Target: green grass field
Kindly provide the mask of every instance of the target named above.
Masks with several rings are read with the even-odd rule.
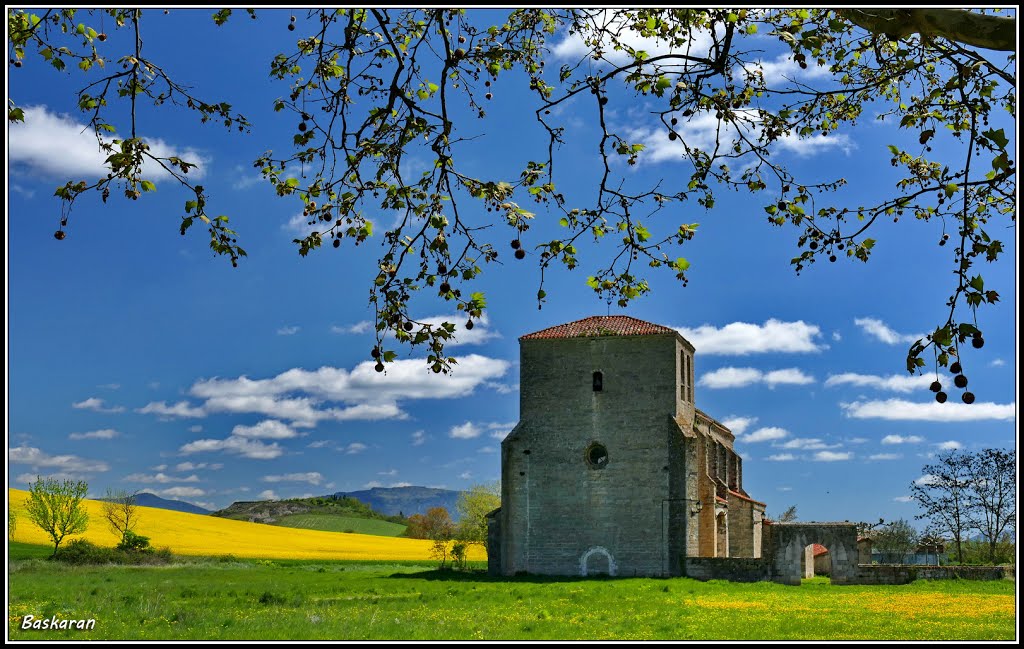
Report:
[[[382,520],[351,517],[328,514],[295,514],[282,517],[274,524],[281,526],[335,532],[351,532],[365,534],[396,537],[402,534],[407,526]]]
[[[742,640],[1014,640],[1015,628],[1014,582],[923,581],[904,586],[831,586],[825,578],[810,580],[800,587],[670,579],[489,578],[481,572],[440,572],[425,564],[193,559],[170,567],[68,566],[38,558],[38,551],[15,543],[9,564],[9,636],[11,640],[161,639],[360,640],[474,639],[493,640],[585,639]],[[19,629],[25,614],[40,618],[96,618],[93,631],[44,631]]]

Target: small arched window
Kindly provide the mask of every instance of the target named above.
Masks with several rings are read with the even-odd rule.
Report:
[[[599,371],[595,371],[592,378],[593,382],[593,391],[598,392],[603,391],[603,373]]]

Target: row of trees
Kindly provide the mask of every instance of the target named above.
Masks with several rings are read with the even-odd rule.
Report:
[[[500,482],[476,485],[461,494],[456,504],[458,522],[453,522],[449,513],[443,506],[429,509],[425,515],[415,514],[409,517],[406,535],[411,538],[428,539],[433,541],[432,555],[440,561],[442,569],[451,561],[456,567],[464,567],[468,556],[468,550],[473,544],[486,548],[487,534],[487,514],[500,506]]]
[[[88,483],[67,479],[62,481],[37,476],[36,482],[31,485],[25,508],[28,519],[46,533],[54,544],[54,551],[52,556],[56,556],[61,544],[66,537],[84,533],[89,526],[89,516],[84,503],[88,490]],[[118,549],[139,550],[149,547],[148,538],[135,534],[139,516],[135,495],[122,491],[108,489],[106,497],[102,503],[102,517],[113,534],[119,538]],[[17,517],[14,510],[9,509],[9,537],[13,536],[17,526]]]
[[[929,520],[928,533],[951,539],[956,549],[957,562],[964,563],[964,541],[978,534],[986,545],[988,561],[994,563],[1009,531],[1016,528],[1016,459],[1014,450],[996,449],[985,449],[978,452],[949,451],[938,456],[936,463],[927,465],[923,468],[924,475],[910,485],[912,496],[924,511],[915,518]]]

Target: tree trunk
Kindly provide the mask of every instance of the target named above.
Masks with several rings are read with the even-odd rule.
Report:
[[[939,37],[976,47],[1002,51],[1016,51],[1016,19],[982,14],[968,10],[935,8],[921,9],[894,9],[874,8],[870,9],[847,9],[837,10],[838,14],[855,24],[873,33],[887,35],[895,40],[919,33],[924,37]]]

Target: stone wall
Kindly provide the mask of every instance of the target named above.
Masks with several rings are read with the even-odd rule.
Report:
[[[770,580],[770,566],[764,559],[742,558],[691,557],[685,557],[683,563],[685,576],[703,581],[714,579],[718,579],[739,582],[753,582]]]
[[[678,343],[675,335],[521,340],[521,418],[518,426],[502,443],[503,488],[502,519],[502,573],[571,574],[664,575],[669,564],[668,547],[679,547],[686,509],[667,507],[670,493],[678,494],[682,481],[670,490],[670,446],[671,416],[678,412]],[[597,443],[607,450],[607,462],[598,467],[588,463],[588,448]],[[602,391],[593,390],[593,372],[602,372]]]
[[[1015,566],[933,566],[911,565],[858,565],[857,584],[875,584],[898,585],[909,583],[917,579],[929,580],[958,579],[986,581],[1015,578]]]

